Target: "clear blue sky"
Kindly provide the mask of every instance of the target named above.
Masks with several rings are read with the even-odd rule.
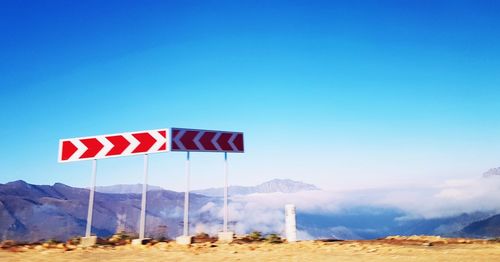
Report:
[[[493,1],[397,1],[1,1],[0,6],[0,183],[21,179],[38,184],[61,182],[76,186],[87,186],[90,180],[91,162],[57,164],[58,139],[174,126],[245,131],[246,154],[230,155],[230,183],[248,185],[279,177],[306,181],[325,188],[361,185],[376,185],[401,181],[427,181],[478,176],[486,169],[500,165],[500,3]],[[184,187],[184,154],[168,153],[151,156],[151,183],[178,190]],[[142,174],[142,157],[100,160],[97,184],[140,183]],[[193,187],[198,188],[223,185],[222,154],[193,154]]]

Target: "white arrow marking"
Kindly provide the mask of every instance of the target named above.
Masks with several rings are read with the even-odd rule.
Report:
[[[182,137],[186,132],[186,130],[178,130],[178,134],[174,137],[174,141],[178,146],[180,150],[186,150],[186,149],[183,144],[180,140],[181,137],[182,139]]]
[[[78,160],[88,148],[78,139],[70,139],[69,141],[74,144],[77,148],[77,151],[67,160],[69,161]]]
[[[235,143],[233,143],[236,138],[238,134],[237,133],[233,133],[231,137],[228,142],[228,143],[231,147],[233,150],[234,151],[239,151],[237,147],[233,144]]]
[[[216,134],[211,141],[211,142],[217,150],[222,151],[222,149],[219,145],[217,141],[222,134],[221,132],[216,132]]]
[[[132,152],[140,143],[136,138],[132,136],[132,133],[125,133],[121,135],[130,142],[130,145],[123,151],[121,155],[128,155],[132,154]]]
[[[201,144],[199,140],[200,140],[203,135],[204,135],[205,131],[199,131],[197,135],[196,135],[194,139],[194,143],[195,143],[199,150],[205,150],[205,149],[202,144]]]
[[[148,152],[155,152],[159,151],[160,147],[166,143],[166,138],[162,136],[162,135],[158,132],[163,130],[161,130],[154,130],[156,131],[152,131],[148,133],[156,139],[156,141],[155,143]]]
[[[100,136],[95,138],[98,140],[102,145],[103,143],[103,147],[99,152],[94,158],[100,158],[105,157],[108,152],[112,149],[114,145],[108,140],[104,137],[106,136]]]

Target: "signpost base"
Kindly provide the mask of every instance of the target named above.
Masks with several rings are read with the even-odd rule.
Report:
[[[219,232],[218,235],[218,242],[223,243],[231,243],[234,239],[234,232]]]
[[[97,241],[97,236],[90,236],[88,237],[81,237],[80,244],[79,246],[84,247],[91,247],[96,245]]]
[[[182,245],[187,245],[192,244],[193,238],[193,236],[180,236],[176,238],[176,243]]]
[[[149,243],[153,239],[149,238],[142,238],[138,239],[133,239],[132,241],[132,245],[136,246],[140,245],[144,245]]]

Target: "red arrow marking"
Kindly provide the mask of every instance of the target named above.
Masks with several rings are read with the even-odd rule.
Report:
[[[121,154],[130,144],[130,143],[126,138],[121,135],[118,135],[114,136],[109,136],[105,138],[113,144],[113,148],[105,155],[107,156],[112,156]]]
[[[244,151],[243,134],[238,134],[234,140],[233,143],[239,151]]]
[[[180,149],[178,145],[174,139],[178,135],[179,131],[180,130],[172,129],[172,136],[171,134],[172,140],[172,149],[177,150],[179,150]]]
[[[80,159],[85,158],[91,158],[98,154],[100,150],[105,146],[101,143],[95,138],[89,138],[87,139],[81,139],[80,142],[82,142],[87,148],[87,149],[80,157]]]
[[[148,132],[143,132],[145,133],[139,133],[131,134],[141,143],[131,152],[134,153],[139,153],[146,152],[155,144],[156,140],[155,138],[151,136]]]
[[[215,135],[216,134],[215,132],[211,132],[207,131],[208,132],[205,132],[203,136],[199,140],[201,144],[202,144],[206,151],[207,150],[217,150],[215,146],[211,143],[211,141]]]
[[[62,156],[61,160],[67,160],[76,152],[78,148],[72,143],[69,141],[63,141],[62,146]]]
[[[217,142],[222,150],[225,151],[233,151],[231,146],[228,144],[229,140],[232,135],[231,133],[222,133]]]
[[[164,130],[160,130],[162,131],[158,131],[158,132],[162,137],[166,138],[166,131]],[[166,150],[166,143],[165,143],[157,150]]]
[[[187,150],[200,150],[200,148],[198,148],[194,142],[194,138],[198,133],[198,131],[187,131],[184,134],[180,139],[184,146]]]

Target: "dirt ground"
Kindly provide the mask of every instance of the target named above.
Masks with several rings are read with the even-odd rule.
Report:
[[[500,261],[500,243],[491,241],[455,239],[400,239],[390,238],[381,240],[367,241],[340,241],[336,242],[316,241],[305,241],[294,243],[271,244],[262,242],[238,244],[199,243],[186,246],[179,245],[174,242],[162,242],[151,245],[139,246],[124,245],[120,246],[100,246],[92,248],[76,248],[72,249],[64,248],[62,244],[58,247],[44,247],[40,245],[20,246],[8,248],[0,250],[0,261],[124,261],[455,261]]]

